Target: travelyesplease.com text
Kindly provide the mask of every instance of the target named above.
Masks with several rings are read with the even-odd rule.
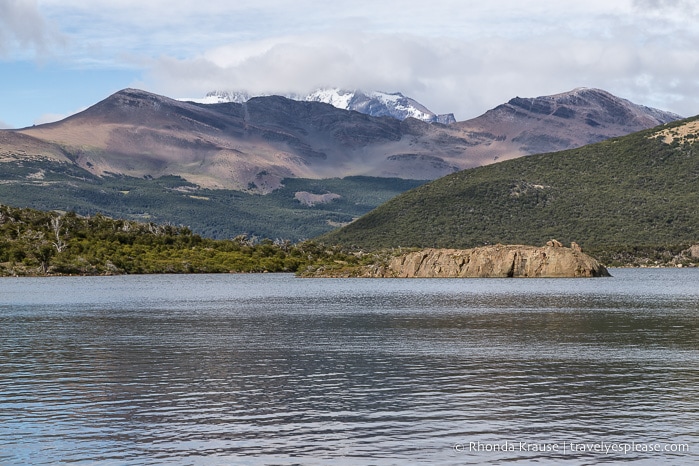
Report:
[[[522,452],[577,453],[622,454],[627,454],[639,452],[650,453],[654,452],[661,453],[685,453],[690,451],[689,444],[679,443],[653,443],[631,442],[574,442],[570,441],[558,442],[541,442],[511,441],[507,440],[502,442],[482,442],[478,441],[454,444],[453,449],[457,452]]]

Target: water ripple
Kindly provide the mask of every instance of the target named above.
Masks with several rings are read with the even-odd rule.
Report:
[[[595,463],[678,464],[696,462],[699,418],[699,296],[695,286],[697,275],[674,273],[670,280],[658,272],[614,271],[615,282],[589,280],[495,281],[402,280],[308,281],[285,276],[117,277],[8,281],[0,305],[0,464],[52,464],[75,462],[110,464],[372,464]],[[637,452],[621,454],[459,450],[478,443],[491,446],[512,442],[551,444],[586,442],[690,444],[690,452]],[[44,300],[45,293],[54,293],[57,301]]]

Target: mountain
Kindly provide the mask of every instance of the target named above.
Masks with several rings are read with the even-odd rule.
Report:
[[[449,125],[429,124],[414,118],[400,120],[343,110],[321,102],[301,102],[278,96],[256,97],[243,103],[199,104],[180,101],[134,89],[125,89],[83,111],[59,122],[24,129],[17,132],[55,146],[78,166],[100,177],[108,173],[137,177],[179,176],[204,188],[243,190],[264,193],[278,189],[285,178],[324,178],[354,176],[371,176],[413,179],[433,179],[463,169],[539,152],[566,149],[654,126],[677,116],[635,105],[599,90],[579,90],[555,96],[532,99],[514,99],[475,119]]]
[[[499,159],[508,159],[521,155],[556,151],[573,148],[638,131],[680,119],[680,115],[636,104],[599,89],[578,88],[569,92],[533,98],[516,97],[476,118],[457,123],[455,127],[482,140],[473,151],[491,154],[500,151]]]
[[[356,111],[373,116],[389,116],[401,120],[412,118],[431,123],[450,124],[456,122],[453,114],[443,114],[437,115],[415,100],[400,93],[371,92],[367,93],[358,90],[350,91],[333,88],[318,90],[306,96],[302,100],[328,103],[338,108]]]
[[[297,101],[278,96],[256,97],[241,103],[200,104],[180,101],[134,89],[125,89],[77,114],[59,122],[22,129],[0,131],[0,202],[15,206],[67,210],[88,214],[100,211],[110,216],[189,225],[198,233],[218,237],[242,234],[297,239],[317,235],[357,218],[400,192],[455,171],[530,154],[533,148],[520,142],[524,132],[545,142],[536,147],[560,150],[560,134],[583,135],[575,143],[626,133],[644,125],[655,125],[658,111],[641,108],[598,90],[592,94],[607,97],[608,103],[592,105],[593,98],[574,99],[562,106],[577,113],[572,117],[562,118],[561,104],[541,112],[538,104],[529,109],[510,103],[477,119],[448,125],[427,123],[412,117],[402,120],[339,109],[326,103]],[[591,125],[582,115],[594,115],[597,126]],[[564,94],[554,98],[536,98],[558,102]]]
[[[232,189],[265,193],[278,189],[285,178],[326,178],[352,176],[399,177],[409,179],[432,179],[457,170],[466,160],[457,165],[444,160],[458,158],[459,133],[412,119],[402,121],[386,117],[376,117],[344,110],[320,102],[300,102],[278,96],[256,97],[242,104],[232,103],[206,105],[180,101],[134,89],[125,89],[83,111],[59,122],[27,128],[16,132],[56,146],[78,166],[96,175],[117,174],[135,177],[176,175],[205,188]]]
[[[244,103],[254,96],[249,93],[244,91],[211,91],[206,94],[204,98],[178,98],[177,100],[185,102],[190,102],[202,104],[236,103]],[[285,97],[292,98],[291,96],[287,96]],[[255,95],[259,97],[261,95]]]
[[[400,195],[349,225],[323,236],[324,241],[367,248],[388,247],[434,247],[467,248],[487,244],[542,244],[553,238],[568,243],[574,241],[586,248],[596,249],[633,248],[655,245],[686,245],[699,242],[699,131],[699,116],[572,150],[525,157],[459,172],[426,184]]]
[[[438,122],[444,124],[450,124],[456,121],[453,114],[447,114],[437,115],[415,100],[400,93],[370,92],[366,93],[358,90],[351,91],[334,88],[326,88],[317,90],[306,95],[292,94],[284,95],[289,99],[301,101],[326,103],[343,110],[352,110],[372,116],[387,116],[402,120],[410,117],[430,123]],[[211,91],[203,99],[178,99],[180,100],[206,104],[225,103],[245,103],[252,97],[250,93],[239,91]]]

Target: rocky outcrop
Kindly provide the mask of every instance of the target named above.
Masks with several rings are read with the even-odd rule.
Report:
[[[573,248],[565,248],[557,241],[553,240],[543,247],[516,245],[495,245],[463,250],[453,249],[427,249],[392,258],[386,266],[369,268],[364,276],[377,277],[465,277],[478,278],[492,277],[496,278],[523,277],[555,278],[560,277],[601,277],[610,276],[606,268],[593,258],[583,253],[576,243]]]
[[[294,198],[298,201],[303,205],[310,207],[312,207],[318,204],[324,204],[332,202],[333,200],[341,198],[342,196],[338,194],[329,192],[322,194],[316,194],[305,191],[299,191],[294,193]]]

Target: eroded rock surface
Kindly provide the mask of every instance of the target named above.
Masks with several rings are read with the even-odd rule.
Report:
[[[603,277],[610,276],[607,270],[595,259],[583,253],[577,244],[572,248],[563,247],[559,242],[553,241],[542,247],[518,245],[495,245],[463,250],[453,249],[427,249],[393,258],[386,267],[369,267],[365,276],[374,277],[468,277],[474,278],[487,277],[503,278],[512,277],[552,278],[559,277]]]

